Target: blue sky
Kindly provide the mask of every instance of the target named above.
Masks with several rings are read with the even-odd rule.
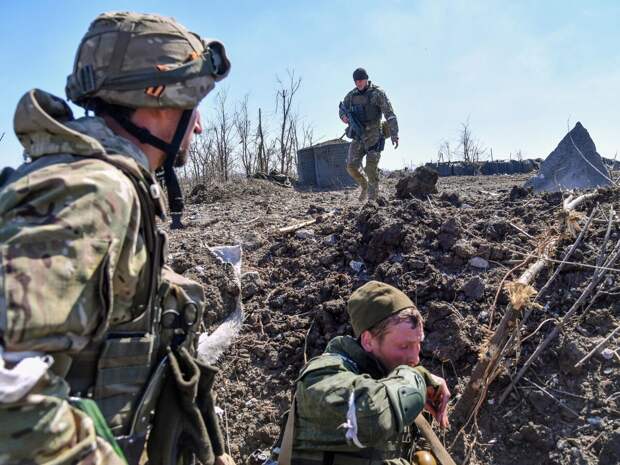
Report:
[[[103,10],[133,10],[171,15],[194,31],[224,41],[232,62],[232,73],[221,85],[227,88],[231,104],[249,94],[250,113],[255,115],[259,106],[268,114],[274,112],[276,76],[286,77],[287,69],[293,69],[303,80],[297,102],[298,115],[314,127],[315,137],[327,139],[341,136],[344,127],[337,117],[337,104],[353,86],[351,74],[356,67],[365,66],[372,80],[388,92],[401,126],[401,146],[397,151],[387,146],[380,165],[388,169],[435,159],[439,144],[446,138],[454,147],[461,122],[469,120],[474,136],[486,147],[493,148],[494,158],[504,158],[520,149],[527,156],[546,156],[565,134],[568,122],[581,121],[591,134],[601,155],[613,157],[620,149],[619,118],[620,98],[620,1],[464,1],[418,0],[366,1],[234,1],[37,1],[1,2],[0,48],[3,64],[0,76],[0,133],[7,132],[0,144],[1,164],[16,165],[21,159],[21,148],[11,129],[16,102],[29,88],[38,87],[64,97],[65,78],[71,69],[75,50],[90,21]],[[215,100],[210,94],[200,108],[208,116]]]

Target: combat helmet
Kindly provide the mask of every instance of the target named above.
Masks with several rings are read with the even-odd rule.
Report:
[[[167,154],[164,169],[168,178],[174,175],[173,166],[193,111],[204,97],[214,88],[216,82],[226,77],[230,69],[230,64],[223,44],[214,40],[207,40],[188,30],[172,18],[157,15],[125,12],[108,12],[100,15],[93,21],[78,47],[72,73],[67,77],[66,93],[69,100],[88,110],[103,110],[140,141],[158,148]],[[142,107],[161,108],[176,108],[184,110],[171,142],[164,141],[130,121],[124,109],[133,109]]]

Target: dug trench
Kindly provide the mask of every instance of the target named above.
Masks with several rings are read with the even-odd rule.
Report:
[[[211,330],[232,310],[238,291],[230,270],[221,268],[205,250],[210,245],[241,244],[243,248],[242,297],[246,316],[242,331],[218,363],[221,370],[216,388],[227,447],[238,463],[256,463],[259,450],[268,450],[278,435],[281,416],[288,408],[294,380],[306,360],[321,353],[332,336],[350,333],[345,304],[352,291],[372,278],[400,287],[417,304],[425,319],[426,338],[423,345],[422,364],[447,380],[452,393],[451,408],[460,398],[473,368],[510,300],[501,283],[515,278],[516,271],[556,226],[563,202],[562,193],[536,194],[520,187],[529,175],[439,178],[437,193],[396,197],[398,177],[383,178],[379,201],[360,205],[355,190],[309,192],[284,188],[262,180],[245,180],[225,186],[202,186],[187,200],[186,229],[170,232],[171,265],[175,270],[204,283],[209,301],[205,322]],[[607,229],[610,206],[620,209],[620,190],[603,189],[579,206],[578,225],[596,204],[602,214],[594,219],[580,246],[551,286],[521,332],[522,343],[507,354],[472,425],[462,431],[455,426],[441,437],[457,463],[484,464],[529,464],[617,464],[620,460],[620,357],[617,350],[620,337],[611,338],[604,354],[598,352],[579,367],[574,365],[620,323],[619,280],[617,269],[607,274],[596,300],[585,313],[579,310],[501,405],[496,401],[520,365],[571,306],[588,283]],[[575,238],[565,233],[551,259],[560,260]],[[551,262],[532,284],[538,290],[553,272],[558,262]],[[610,248],[620,237],[617,220],[610,231]],[[316,219],[315,223],[283,233],[278,229]]]

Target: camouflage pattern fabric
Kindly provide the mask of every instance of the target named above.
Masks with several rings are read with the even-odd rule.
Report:
[[[373,111],[369,111],[365,113],[379,115],[375,119],[364,124],[361,141],[352,141],[349,150],[347,161],[347,170],[356,182],[361,186],[363,190],[368,189],[368,196],[372,199],[378,195],[379,183],[378,166],[382,149],[378,145],[382,136],[381,125],[381,113],[385,118],[393,139],[398,138],[398,123],[391,104],[387,96],[383,90],[369,81],[367,89],[361,93],[356,87],[346,95],[343,101],[346,107],[352,108],[359,97],[363,95],[368,96],[368,105],[375,107]],[[364,156],[366,156],[365,177],[361,170]],[[340,110],[339,115],[342,119],[343,114]]]
[[[59,377],[49,372],[28,394],[18,401],[5,404],[0,403],[0,464],[37,465],[51,463],[55,465],[126,465],[125,461],[115,453],[109,443],[96,436],[95,426],[91,418],[81,411],[71,406],[68,401],[69,388],[66,382]]]
[[[401,366],[389,373],[350,336],[336,337],[330,341],[324,354],[313,359],[303,368],[297,381],[295,433],[293,447],[293,465],[297,459],[321,462],[320,452],[335,452],[357,456],[362,453],[380,463],[388,459],[392,463],[408,463],[403,458],[408,457],[412,445],[411,428],[416,416],[422,411],[426,398],[426,380],[429,376],[427,371],[421,367]],[[350,423],[351,398],[355,414],[356,438],[364,449],[347,438],[345,424]]]
[[[126,12],[110,12],[99,15],[91,24],[76,54],[73,72],[67,79],[66,93],[70,100],[81,106],[88,106],[90,99],[97,97],[111,104],[123,105],[132,108],[145,107],[193,109],[213,89],[215,82],[225,78],[230,70],[230,64],[224,46],[218,41],[202,39],[171,18],[158,15]]]
[[[7,350],[80,351],[92,337],[101,338],[109,325],[128,321],[137,316],[132,304],[147,256],[143,238],[139,233],[140,221],[139,199],[132,184],[122,172],[103,161],[88,157],[89,153],[98,149],[103,153],[105,143],[110,153],[126,153],[128,162],[148,168],[146,156],[127,141],[114,135],[100,118],[89,118],[68,122],[54,133],[44,132],[45,124],[37,125],[37,119],[45,121],[55,109],[45,104],[52,101],[50,95],[39,92],[40,99],[30,92],[21,100],[16,113],[16,132],[33,162],[20,166],[0,195],[0,327]],[[31,110],[35,102],[43,112],[36,116]],[[61,137],[63,129],[76,140]],[[23,117],[21,111],[26,111],[29,117]]]
[[[0,193],[0,329],[7,352],[36,351],[53,354],[60,361],[81,354],[82,349],[104,339],[109,330],[132,321],[145,311],[135,303],[143,293],[149,260],[141,227],[141,204],[135,187],[123,171],[98,157],[107,157],[156,186],[146,157],[135,145],[111,132],[102,119],[89,117],[73,120],[68,106],[61,99],[34,89],[20,99],[15,117],[15,131],[31,160],[12,173]],[[20,401],[0,405],[0,463],[120,464],[108,443],[97,437],[90,418],[67,403],[69,387],[66,381],[50,374],[49,385],[38,386]],[[95,396],[112,396],[103,411],[108,421],[121,427],[131,418],[131,396],[141,392],[140,375],[149,367],[116,365],[102,369],[97,378],[108,390],[104,392],[95,387]],[[174,296],[190,296],[193,302],[204,305],[201,286],[180,277],[176,279],[167,273],[165,306],[175,308]],[[129,353],[121,353],[115,363],[123,362],[122,356],[136,363],[138,356],[147,365],[150,361],[150,351],[143,357],[132,349]],[[165,208],[161,194],[156,189],[151,192],[156,213],[162,214]],[[122,343],[126,338],[109,340]],[[192,313],[200,316],[201,307]]]

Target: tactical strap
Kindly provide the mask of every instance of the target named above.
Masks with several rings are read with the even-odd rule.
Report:
[[[291,465],[292,452],[294,437],[294,423],[296,412],[296,395],[294,395],[289,412],[280,448],[280,452],[278,458],[278,465]]]
[[[214,52],[208,47],[199,58],[170,69],[159,71],[152,67],[131,72],[119,72],[108,75],[102,80],[98,80],[91,65],[79,69],[77,75],[68,76],[66,91],[70,100],[77,101],[87,98],[97,91],[103,89],[118,91],[128,91],[168,85],[186,81],[197,77],[218,75],[218,68],[214,63]],[[123,56],[119,55],[113,58],[122,61]]]
[[[151,309],[159,284],[161,269],[163,265],[162,256],[162,237],[159,233],[155,221],[156,214],[151,194],[151,186],[147,186],[145,182],[135,173],[130,170],[122,163],[109,156],[103,156],[101,159],[111,164],[123,172],[132,183],[140,200],[141,218],[141,231],[145,239],[146,247],[148,251],[148,261],[146,265],[149,271],[147,291],[136,304],[146,310]],[[147,331],[152,332],[152,321],[149,321]]]

